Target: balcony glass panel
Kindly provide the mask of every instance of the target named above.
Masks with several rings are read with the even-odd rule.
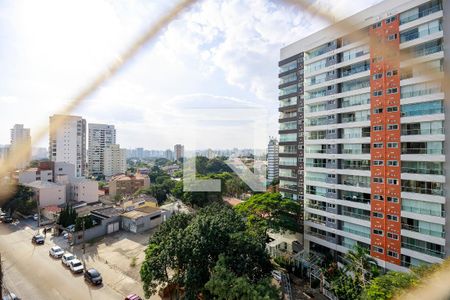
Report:
[[[285,84],[291,82],[297,81],[298,77],[297,79],[297,75],[296,73],[292,73],[287,75],[286,75],[280,78],[279,84]]]
[[[305,161],[305,166],[309,167],[326,168],[326,159],[317,159],[307,158]]]
[[[442,92],[441,83],[439,82],[424,82],[426,83],[412,84],[414,85],[402,86],[401,89],[401,99],[405,98],[421,96]]]
[[[411,180],[402,180],[402,190],[403,192],[407,192],[423,194],[431,195],[444,196],[444,186],[442,183],[432,182],[427,182]]]
[[[306,193],[310,194],[315,195],[326,197],[327,190],[326,188],[313,186],[307,185],[306,188]]]
[[[326,96],[327,94],[327,88],[323,88],[315,91],[307,92],[305,94],[305,99],[307,100],[316,98]]]
[[[370,80],[368,79],[357,79],[359,80],[354,80],[342,83],[342,92],[345,92],[370,87]]]
[[[279,153],[282,154],[296,154],[297,152],[297,146],[293,145],[282,145],[284,146],[279,146]]]
[[[297,183],[292,181],[280,180],[279,187],[281,188],[290,190],[295,191],[297,190]]]
[[[401,146],[401,150],[402,154],[431,154],[438,155],[443,154],[443,142],[404,142]]]
[[[307,79],[308,80],[305,80],[306,85],[309,86],[318,84],[322,83],[326,81],[326,73],[322,73],[322,74],[317,75]]]
[[[297,93],[298,91],[298,84],[293,84],[295,85],[289,85],[291,86],[284,87],[279,90],[279,96],[282,96],[290,94]]]
[[[422,115],[439,114],[444,112],[444,110],[442,100],[436,100],[438,101],[434,101],[419,103],[401,105],[401,113],[402,117],[418,116]]]
[[[313,118],[306,119],[305,121],[305,125],[308,126],[313,126],[324,125],[328,124],[328,117],[326,116],[323,117]]]
[[[346,185],[357,187],[370,187],[370,182],[371,184],[370,177],[361,176],[351,175],[341,175],[341,181],[340,179],[341,184]]]
[[[294,171],[296,170],[290,169],[279,169],[279,176],[281,177],[296,178],[297,176],[296,172]]]
[[[439,0],[435,0],[428,2],[420,6],[407,11],[400,14],[400,24],[404,24],[415,20],[436,12],[442,10],[442,2]]]
[[[436,162],[416,161],[404,161],[401,163],[401,167],[402,173],[421,174],[440,175],[444,175],[444,167],[442,162]]]
[[[363,226],[346,222],[342,222],[342,230],[353,234],[367,238],[370,238],[370,228]]]
[[[295,105],[297,105],[297,97],[291,97],[289,98],[280,100],[279,103],[280,103],[280,107],[285,107]]]
[[[370,69],[370,65],[369,61],[366,61],[362,62],[341,68],[341,77],[345,77],[353,75],[357,73],[363,72],[368,70]]]
[[[341,123],[361,122],[364,121],[370,121],[370,110],[365,110],[361,111],[358,111],[349,113],[345,113],[341,114]]]
[[[280,74],[297,68],[298,65],[296,60],[285,64],[281,66],[280,67],[279,72]]]
[[[402,207],[402,211],[405,211],[418,214],[422,214],[427,215],[439,217],[445,217],[445,212],[443,208],[443,205],[439,203],[428,202],[403,198],[402,197],[401,205]]]
[[[422,44],[419,45],[402,52],[404,52],[408,53],[410,57],[414,58],[416,57],[420,57],[443,51],[442,42],[441,40],[435,40],[437,41],[432,41]]]
[[[342,147],[342,153],[345,154],[370,154],[370,144],[343,144]]]
[[[341,196],[339,197],[343,200],[361,203],[367,204],[370,203],[370,194],[361,193],[359,192],[345,191],[341,191]]]
[[[342,160],[341,165],[343,170],[344,169],[348,169],[365,170],[370,170],[370,160]]]
[[[329,174],[323,173],[311,172],[307,172],[305,178],[306,180],[311,181],[326,182],[327,176]]]
[[[305,110],[306,108],[306,112],[316,112],[323,111],[327,110],[327,107],[325,103],[322,103],[318,104],[306,105]]]
[[[305,66],[305,72],[314,72],[326,67],[326,59],[323,59],[316,62],[306,65]]]
[[[282,130],[290,130],[297,129],[297,123],[296,121],[292,121],[290,122],[286,122],[280,123],[280,125],[279,129]]]
[[[296,166],[297,164],[297,158],[295,157],[280,157],[279,160],[279,165],[282,166]]]
[[[291,133],[287,134],[280,134],[280,142],[293,142],[297,141],[297,133]]]
[[[370,104],[370,93],[366,93],[364,94],[356,95],[342,98],[341,103],[341,107],[346,107],[353,106]]]
[[[428,122],[412,123],[402,124],[401,133],[403,135],[428,135],[443,134],[444,132],[444,126],[443,121],[434,121],[432,122]]]
[[[361,56],[365,55],[369,53],[369,47],[365,45],[364,46],[360,46],[356,48],[342,52],[342,61],[347,61]]]
[[[433,34],[437,32],[442,31],[442,22],[439,20],[435,20],[428,23],[424,24],[400,34],[400,41],[401,43],[424,37]]]
[[[309,140],[325,139],[326,135],[326,131],[314,131],[306,133],[306,138]]]
[[[295,111],[291,112],[281,112],[279,116],[279,119],[283,119],[292,118],[297,116],[297,112]]]
[[[368,221],[370,220],[370,211],[365,210],[361,209],[354,208],[342,206],[342,215]]]

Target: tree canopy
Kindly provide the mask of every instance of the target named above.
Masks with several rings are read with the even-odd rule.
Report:
[[[34,194],[31,188],[20,184],[13,187],[14,192],[5,200],[5,204],[1,207],[5,212],[9,212],[11,216],[16,210],[23,214],[27,215],[32,213],[36,211],[37,207],[37,202],[32,198]]]
[[[235,208],[236,211],[246,218],[248,226],[257,231],[261,231],[265,233],[270,229],[276,232],[288,231],[297,232],[299,228],[298,218],[301,208],[298,202],[285,198],[284,199],[280,193],[263,193],[254,195],[247,200],[239,204]]]
[[[77,213],[73,207],[66,205],[66,207],[61,210],[57,223],[63,227],[67,227],[67,226],[75,224],[75,220],[77,219]]]
[[[159,287],[169,285],[183,289],[187,299],[195,299],[199,294],[208,295],[212,294],[219,296],[219,286],[227,286],[231,289],[237,281],[250,286],[261,284],[261,280],[270,275],[271,265],[263,243],[247,234],[245,223],[237,213],[227,206],[218,204],[213,204],[199,210],[194,215],[178,214],[173,216],[166,222],[161,225],[158,231],[150,239],[145,258],[140,272],[146,296],[156,293]],[[220,268],[225,268],[232,278],[223,278]],[[207,285],[214,273],[215,282]],[[218,267],[219,257],[221,261]]]

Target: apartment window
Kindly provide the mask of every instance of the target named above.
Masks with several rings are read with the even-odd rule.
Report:
[[[373,180],[374,183],[383,183],[383,178],[381,177],[374,177]]]
[[[374,143],[373,146],[373,148],[383,148],[383,143]]]
[[[396,142],[389,142],[391,143],[387,143],[387,148],[398,148],[398,143]]]
[[[398,234],[393,233],[389,232],[388,231],[387,236],[388,238],[394,240],[398,240],[399,238]]]
[[[382,23],[380,22],[382,21],[378,22],[374,24],[373,24],[372,28],[375,29],[381,27]]]
[[[374,212],[372,213],[373,217],[383,219],[384,217],[383,213],[378,212]]]
[[[379,131],[383,130],[383,126],[381,125],[376,125],[378,126],[373,126],[373,131]]]
[[[387,216],[387,220],[397,222],[398,220],[398,216],[388,214]]]
[[[394,203],[398,203],[399,201],[400,200],[396,197],[389,197],[388,195],[387,200],[389,202]]]
[[[379,114],[383,112],[383,108],[375,108],[373,111],[374,114]]]
[[[390,124],[387,126],[387,130],[398,130],[398,124]]]
[[[387,255],[394,258],[398,258],[399,254],[397,252],[390,250],[388,250],[387,253]]]
[[[398,111],[398,107],[397,106],[393,106],[391,107],[387,107],[387,112],[397,112]]]
[[[373,163],[374,166],[383,166],[384,164],[383,160],[374,160]]]
[[[373,251],[377,253],[383,254],[384,253],[384,249],[380,247],[376,246],[373,246]]]
[[[397,33],[393,34],[392,34],[388,36],[388,40],[391,41],[397,39]]]
[[[373,75],[373,80],[377,80],[382,78],[383,77],[383,73],[378,73]]]
[[[387,162],[387,166],[396,167],[398,166],[398,161],[396,160],[388,160]]]
[[[382,90],[376,90],[378,91],[374,91],[373,94],[374,97],[381,96],[382,96],[383,93]]]
[[[396,94],[398,92],[398,88],[388,88],[386,92],[388,95],[391,94]]]
[[[373,234],[383,236],[383,230],[377,229],[373,229]]]
[[[394,69],[395,70],[390,70],[386,72],[386,76],[389,77],[396,76],[398,74],[398,70]]]
[[[335,223],[337,221],[335,219],[327,218],[327,222],[331,223]]]
[[[384,196],[378,194],[374,194],[373,197],[374,200],[384,201]]]
[[[388,184],[393,185],[398,185],[398,179],[390,178],[388,178],[387,181]]]
[[[382,61],[383,59],[383,57],[382,56],[378,56],[372,59],[372,63],[377,63]]]
[[[389,24],[395,21],[396,20],[396,16],[393,16],[388,18],[385,20],[386,25],[387,24]]]

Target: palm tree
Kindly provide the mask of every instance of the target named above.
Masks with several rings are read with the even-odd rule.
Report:
[[[359,282],[362,287],[365,288],[368,281],[376,275],[377,271],[377,262],[369,255],[369,251],[365,248],[361,247],[360,245],[356,244],[353,250],[349,250],[345,256],[345,259],[347,263],[345,267],[345,272],[351,272]]]

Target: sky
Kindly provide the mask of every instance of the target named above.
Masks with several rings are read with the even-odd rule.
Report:
[[[180,142],[190,149],[264,148],[270,136],[277,136],[278,102],[278,65],[280,48],[327,26],[327,22],[280,1],[246,0],[207,0],[197,2],[168,26],[113,78],[85,101],[71,114],[83,116],[89,123],[114,124],[117,131],[117,142],[125,148],[167,149]],[[30,128],[32,135],[42,126],[48,124],[48,117],[59,110],[127,47],[135,38],[177,2],[158,0],[87,0],[67,1],[63,0],[17,1],[0,0],[0,144],[9,144],[10,129],[16,122]],[[315,0],[313,4],[334,13],[339,18],[353,14],[380,1],[376,0],[357,1],[347,0]],[[33,141],[34,145],[46,147],[49,142],[45,139]]]

